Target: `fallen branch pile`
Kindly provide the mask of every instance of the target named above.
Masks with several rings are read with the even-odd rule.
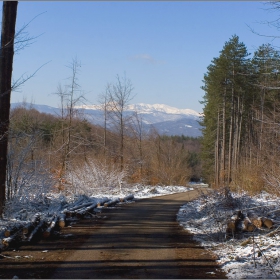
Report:
[[[46,213],[35,213],[28,221],[8,226],[3,233],[4,237],[1,242],[0,249],[6,249],[14,245],[18,246],[23,243],[36,241],[42,238],[50,238],[55,232],[57,233],[62,228],[66,226],[71,218],[74,217],[80,219],[84,217],[88,214],[94,215],[101,212],[100,208],[117,205],[117,203],[130,201],[134,199],[133,194],[126,197],[110,200],[106,198],[97,199],[84,196],[81,197],[73,203],[54,208]]]

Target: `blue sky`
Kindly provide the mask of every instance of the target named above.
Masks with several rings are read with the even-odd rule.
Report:
[[[79,78],[79,84],[87,99],[89,104],[98,104],[98,98],[105,90],[107,84],[116,82],[116,75],[123,76],[124,74],[132,81],[135,96],[130,103],[158,103],[180,108],[187,108],[202,112],[201,102],[204,93],[201,89],[203,77],[212,59],[218,56],[225,42],[235,34],[240,37],[240,41],[244,42],[251,54],[263,43],[271,43],[276,46],[280,44],[279,40],[271,41],[271,38],[263,37],[253,34],[247,25],[260,33],[277,35],[277,30],[260,23],[267,20],[275,19],[280,13],[267,11],[270,6],[260,2],[250,1],[246,2],[242,1],[192,2],[188,1],[120,2],[93,1],[31,2],[21,1],[18,7],[17,30],[36,16],[27,29],[30,36],[40,36],[28,47],[16,54],[14,58],[14,71],[13,78],[17,79],[22,75],[30,75],[43,65],[33,78],[29,80],[19,89],[12,94],[12,102],[20,102],[24,100],[38,104],[44,104],[57,107],[60,103],[58,98],[55,94],[59,82],[63,85],[68,83],[67,78],[71,76],[71,71],[66,66],[76,57],[81,63]]]

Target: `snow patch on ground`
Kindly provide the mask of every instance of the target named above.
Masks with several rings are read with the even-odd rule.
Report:
[[[96,194],[96,197],[103,197],[105,196],[111,199],[119,198],[120,197],[124,197],[130,194],[133,194],[135,199],[151,198],[152,197],[165,195],[183,192],[189,191],[194,189],[192,187],[178,186],[162,186],[138,185],[136,185],[138,184],[126,187],[122,187],[117,190],[115,190],[115,193],[111,192],[106,193],[106,192],[101,193],[103,194]]]
[[[181,186],[148,186],[139,184],[139,185],[124,186],[117,188],[102,188],[100,192],[96,191],[94,196],[78,195],[71,195],[67,196],[57,193],[50,193],[37,197],[37,201],[23,200],[20,198],[13,199],[7,202],[6,207],[5,215],[4,219],[0,219],[0,239],[4,238],[4,233],[7,228],[19,225],[26,225],[37,212],[41,217],[45,217],[47,219],[51,219],[54,215],[62,212],[66,208],[71,208],[71,204],[73,204],[79,200],[83,201],[84,203],[88,202],[97,203],[106,197],[112,199],[121,198],[133,194],[135,199],[140,199],[189,191],[193,189],[193,188]]]
[[[255,243],[251,242],[253,237],[251,233],[246,233],[238,234],[233,237],[225,235],[226,229],[226,221],[233,215],[234,209],[239,209],[245,212],[249,209],[254,208],[254,211],[260,216],[265,216],[270,213],[268,217],[276,220],[280,213],[274,211],[280,208],[280,200],[264,192],[261,195],[252,197],[245,193],[237,194],[232,194],[232,198],[229,202],[225,197],[223,193],[215,191],[207,196],[203,195],[198,199],[190,202],[182,206],[179,210],[177,217],[178,222],[187,230],[194,234],[194,239],[200,242],[205,248],[214,252],[218,257],[218,262],[227,274],[227,277],[232,279],[239,278],[280,278],[280,231],[277,225],[274,226],[275,233],[271,236],[267,235],[273,230],[265,229],[257,230],[254,234],[254,239]],[[26,223],[36,213],[42,213],[43,215],[51,217],[55,211],[60,212],[66,207],[80,200],[100,201],[106,197],[110,199],[118,198],[133,194],[135,199],[141,199],[170,194],[189,191],[195,189],[208,187],[208,184],[190,184],[189,187],[179,186],[148,186],[142,185],[120,186],[119,188],[104,190],[95,193],[91,198],[84,195],[66,197],[60,194],[49,194],[41,198],[41,201],[31,202],[23,205],[18,201],[10,201],[10,207],[6,213],[5,219],[0,220],[0,239],[4,237],[4,232],[5,228],[13,224]]]
[[[187,230],[194,234],[194,239],[200,242],[206,248],[214,252],[218,257],[218,262],[226,273],[228,278],[235,279],[280,278],[280,233],[278,225],[274,225],[274,229],[260,229],[255,231],[254,234],[250,233],[241,233],[234,236],[226,236],[226,221],[233,215],[234,209],[241,209],[245,214],[247,210],[253,208],[256,213],[260,216],[267,216],[271,211],[270,218],[276,217],[273,214],[273,210],[279,209],[280,202],[278,198],[272,197],[264,192],[258,196],[251,197],[246,194],[232,194],[233,198],[232,205],[228,205],[229,203],[221,193],[215,192],[211,195],[203,196],[196,200],[188,203],[181,207],[177,215],[178,222]],[[270,237],[268,234],[275,229],[275,233]]]

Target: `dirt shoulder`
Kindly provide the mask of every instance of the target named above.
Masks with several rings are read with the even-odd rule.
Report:
[[[11,278],[16,275],[20,278],[66,278],[70,279],[101,278],[159,278],[163,279],[170,278],[226,278],[225,272],[221,271],[215,260],[215,255],[203,249],[197,242],[193,241],[192,236],[180,227],[176,221],[176,215],[180,206],[199,195],[198,190],[188,192],[140,200],[134,203],[121,205],[113,209],[103,209],[101,214],[94,218],[81,220],[71,226],[63,229],[59,238],[51,240],[42,240],[35,244],[26,246],[3,252],[6,257],[0,259],[0,278]]]

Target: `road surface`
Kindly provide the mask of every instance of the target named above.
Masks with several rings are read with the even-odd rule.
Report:
[[[113,209],[103,209],[97,218],[83,219],[69,227],[64,228],[59,239],[49,240],[42,240],[35,245],[22,246],[16,251],[7,251],[2,253],[12,259],[5,257],[0,260],[0,278],[11,278],[16,275],[20,278],[49,278],[53,279],[62,278],[72,279],[101,278],[130,278],[137,279],[156,278],[160,279],[173,278],[226,278],[225,274],[216,263],[216,258],[214,254],[202,248],[197,242],[193,241],[192,236],[176,223],[176,215],[181,205],[182,205],[198,196],[198,190],[188,192],[139,200],[133,203],[120,205]]]

